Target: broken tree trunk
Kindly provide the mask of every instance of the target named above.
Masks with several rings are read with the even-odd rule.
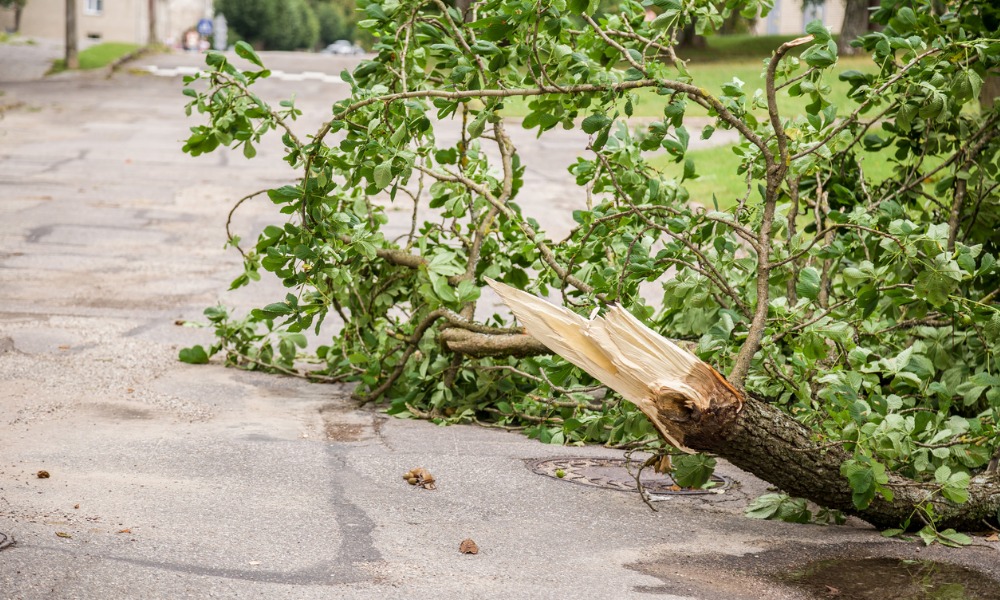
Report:
[[[604,317],[587,318],[500,283],[489,282],[523,325],[527,333],[570,362],[584,370],[638,406],[668,443],[684,450],[710,452],[796,496],[852,514],[880,528],[897,527],[914,516],[914,506],[932,504],[940,528],[980,530],[985,522],[996,523],[1000,502],[1000,478],[994,473],[973,478],[967,503],[956,504],[941,497],[934,485],[920,483],[892,474],[886,486],[893,492],[891,502],[877,495],[865,509],[856,509],[847,479],[840,474],[840,466],[853,456],[838,445],[818,444],[810,430],[772,404],[734,388],[709,365],[648,328],[621,307],[612,306]],[[914,526],[922,525],[918,518],[911,519]]]

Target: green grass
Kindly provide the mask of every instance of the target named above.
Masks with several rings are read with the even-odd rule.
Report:
[[[106,42],[88,48],[78,53],[80,69],[85,70],[101,68],[134,51],[140,47],[136,44],[117,42]],[[66,70],[65,61],[60,59],[53,62],[49,74],[57,73]]]
[[[741,158],[734,153],[732,144],[700,150],[691,150],[686,156],[694,161],[698,177],[684,183],[691,196],[691,200],[707,207],[713,207],[713,193],[720,209],[724,210],[736,204],[746,191],[745,179],[737,174]],[[683,164],[676,164],[667,154],[661,154],[649,159],[650,165],[667,175],[679,178],[683,172]]]
[[[37,43],[34,39],[21,37],[18,33],[9,33],[4,31],[0,31],[0,44],[21,45],[36,45]]]

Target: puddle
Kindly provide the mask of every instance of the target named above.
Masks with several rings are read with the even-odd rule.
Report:
[[[1000,597],[1000,583],[985,574],[962,566],[923,560],[908,560],[891,558],[822,559],[780,576],[782,581],[809,592],[816,598],[827,598],[861,600],[871,599],[916,600],[995,600]]]

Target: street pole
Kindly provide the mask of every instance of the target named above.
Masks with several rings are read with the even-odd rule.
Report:
[[[79,69],[78,48],[77,23],[77,17],[76,0],[65,0],[66,12],[66,34],[65,63],[67,69]]]

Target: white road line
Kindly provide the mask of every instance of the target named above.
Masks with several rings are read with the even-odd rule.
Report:
[[[294,81],[298,82],[308,80],[313,80],[331,84],[343,85],[345,83],[338,75],[331,75],[320,72],[310,71],[306,71],[299,73],[290,73],[280,70],[272,70],[269,78],[285,81]],[[165,68],[154,65],[149,65],[141,69],[153,75],[164,77],[174,77],[199,74],[203,74],[207,72],[195,67],[182,66]]]

